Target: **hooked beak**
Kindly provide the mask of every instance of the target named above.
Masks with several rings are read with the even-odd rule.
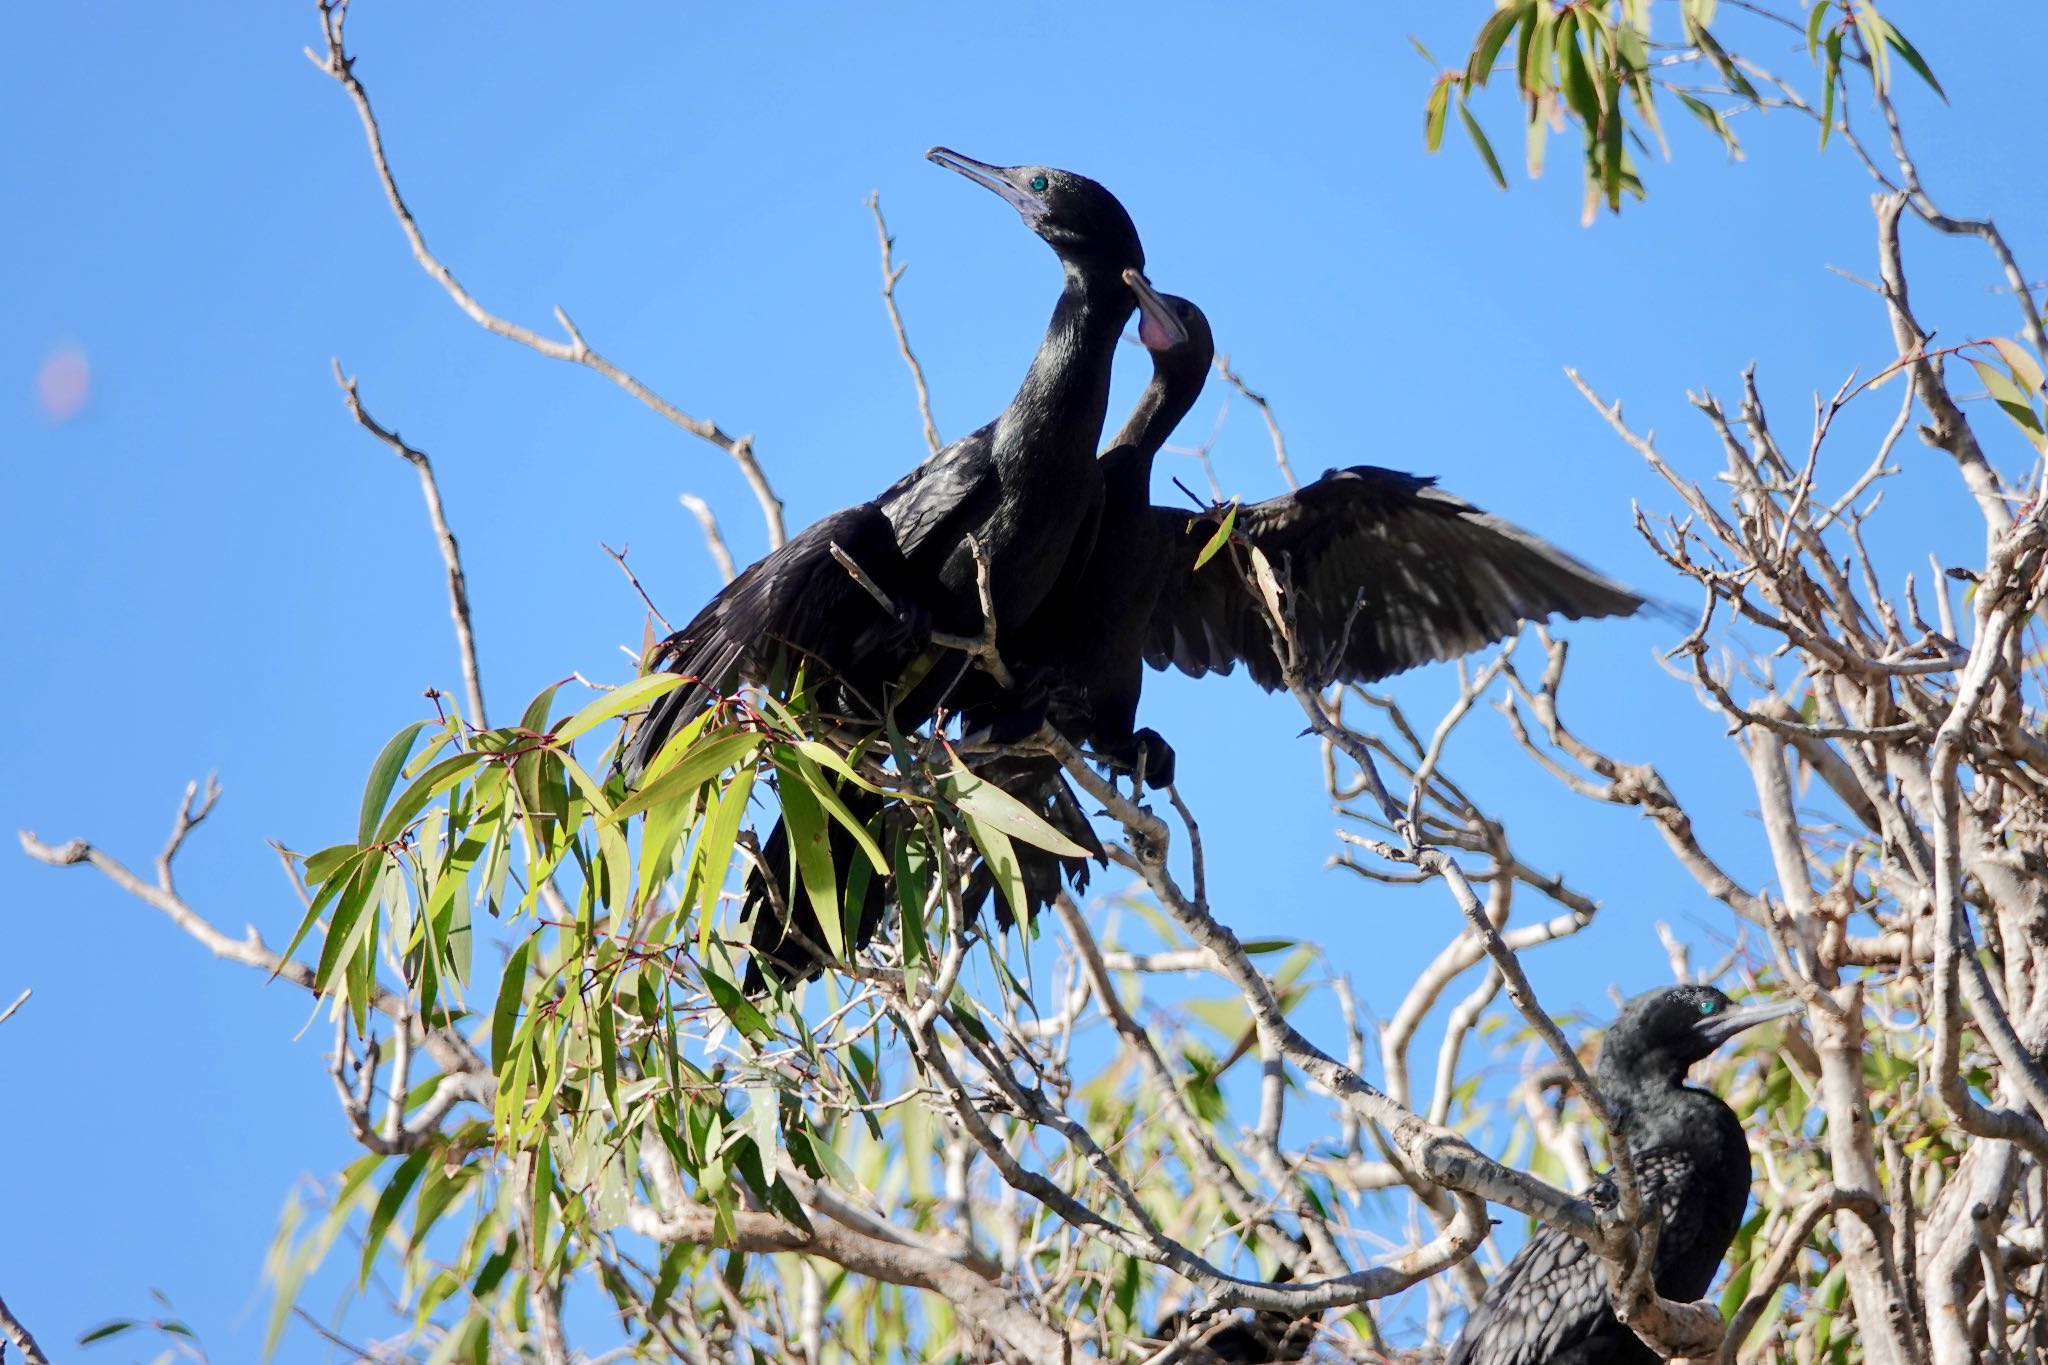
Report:
[[[933,147],[927,151],[927,160],[961,174],[996,193],[1013,206],[1028,223],[1036,223],[1051,211],[1042,197],[1015,183],[1010,178],[1015,168],[999,167],[964,156],[944,147]]]
[[[1793,1000],[1771,1004],[1745,1007],[1700,1020],[1695,1027],[1700,1036],[1713,1047],[1718,1047],[1740,1033],[1756,1025],[1797,1014],[1803,1007],[1799,1001]]]
[[[1188,338],[1186,327],[1163,298],[1154,289],[1140,271],[1134,268],[1126,268],[1122,273],[1123,280],[1135,293],[1142,316],[1139,331],[1140,340],[1149,349],[1156,352],[1169,350],[1186,342]]]

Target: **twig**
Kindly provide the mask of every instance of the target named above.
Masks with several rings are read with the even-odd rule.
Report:
[[[933,418],[930,397],[924,372],[909,343],[907,332],[895,299],[895,289],[907,267],[893,265],[893,238],[888,231],[879,202],[879,193],[871,192],[864,201],[874,219],[879,243],[882,284],[881,293],[899,351],[912,377],[925,439],[930,451],[936,454],[943,446]]]
[[[11,1017],[26,1003],[33,993],[31,988],[23,990],[20,994],[4,1011],[0,1011],[0,1024],[4,1024]]]
[[[0,1299],[0,1333],[4,1333],[7,1340],[13,1342],[22,1355],[24,1365],[49,1365],[49,1359],[43,1352],[28,1328],[13,1314],[4,1301]]]
[[[387,158],[380,127],[365,89],[354,73],[354,59],[346,50],[342,36],[349,0],[318,0],[325,51],[306,50],[309,61],[344,87],[360,117],[373,163],[396,218],[418,263],[472,320],[494,334],[516,341],[547,357],[583,365],[604,376],[670,422],[725,452],[738,466],[759,503],[771,546],[778,547],[786,540],[782,503],[773,491],[753,451],[753,436],[732,437],[714,422],[690,416],[590,347],[561,308],[554,313],[568,340],[550,339],[489,312],[428,248],[422,230],[402,196]]]
[[[628,546],[617,550],[601,542],[601,548],[620,568],[655,620],[659,622],[664,631],[672,632],[674,627],[654,603],[627,562]]]
[[[1228,355],[1217,355],[1214,361],[1218,373],[1244,397],[1258,409],[1266,427],[1273,447],[1276,464],[1289,489],[1298,489],[1299,485],[1288,456],[1283,432],[1274,416],[1269,401],[1264,395],[1249,388],[1244,381],[1230,366]]]
[[[725,583],[730,584],[737,575],[734,558],[725,540],[715,515],[707,502],[696,494],[686,492],[679,495],[679,502],[698,522],[708,550]]]
[[[369,414],[360,400],[355,377],[345,376],[337,358],[331,362],[337,384],[342,388],[350,414],[362,427],[415,467],[420,477],[424,499],[447,572],[451,610],[465,682],[472,725],[488,729],[466,582],[457,541],[446,519],[438,484],[428,455],[403,441],[396,432],[381,425]]]

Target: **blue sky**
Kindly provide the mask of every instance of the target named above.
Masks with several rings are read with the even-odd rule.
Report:
[[[1751,159],[1734,164],[1673,110],[1674,164],[1649,166],[1650,200],[1582,229],[1573,149],[1556,140],[1548,179],[1497,192],[1453,127],[1443,155],[1423,153],[1420,112],[1432,73],[1404,41],[1410,25],[1443,56],[1461,53],[1486,6],[1298,8],[1248,25],[1234,6],[1156,3],[1030,19],[949,5],[797,13],[763,6],[494,10],[364,3],[349,28],[399,175],[434,247],[488,306],[545,331],[558,303],[603,351],[692,412],[752,433],[796,525],[876,491],[923,454],[916,412],[881,309],[867,191],[879,190],[908,270],[898,294],[949,438],[997,411],[1031,356],[1058,277],[1051,258],[998,203],[920,159],[938,141],[986,159],[1069,165],[1114,187],[1143,229],[1155,282],[1199,301],[1245,377],[1272,397],[1301,472],[1366,461],[1424,472],[1615,574],[1683,601],[1629,528],[1630,501],[1674,502],[1562,379],[1575,365],[1702,478],[1718,458],[1684,391],[1732,391],[1753,359],[1782,429],[1804,431],[1810,392],[1885,363],[1888,338],[1874,297],[1827,268],[1872,273],[1867,180],[1790,115],[1741,125]],[[763,544],[731,465],[589,374],[489,336],[462,317],[405,252],[343,94],[299,54],[318,34],[311,6],[189,5],[120,12],[42,5],[14,17],[0,85],[13,209],[0,224],[9,305],[0,328],[0,561],[13,603],[14,720],[4,822],[150,862],[186,781],[218,768],[228,794],[180,862],[182,890],[225,928],[287,938],[297,914],[265,839],[311,848],[345,836],[375,746],[420,710],[425,686],[459,687],[438,563],[411,472],[348,421],[328,367],[339,356],[376,416],[434,455],[471,575],[486,686],[501,716],[571,670],[618,678],[643,613],[599,542],[620,545],[670,615],[688,615],[717,582],[678,492],[707,497],[744,558]],[[303,997],[209,958],[161,918],[93,877],[0,856],[0,1003],[36,991],[0,1034],[8,1224],[0,1243],[0,1291],[51,1347],[167,1292],[225,1362],[257,1355],[260,1260],[288,1188],[351,1157]],[[1144,716],[1181,748],[1184,791],[1205,820],[1218,912],[1265,931],[1318,938],[1381,1012],[1452,928],[1443,893],[1374,891],[1324,869],[1332,824],[1297,712],[1242,680],[1155,679]],[[1655,919],[1705,942],[1725,924],[1638,820],[1566,800],[1481,718],[1453,769],[1512,825],[1520,851],[1607,902],[1594,930],[1528,963],[1548,1005],[1606,1016],[1605,992],[1663,980]],[[2048,236],[2036,151],[2012,112],[2048,22],[2027,6],[1944,25],[1944,6],[1887,5],[1944,77],[1953,106],[1903,90],[1933,189],[1957,213],[1993,211],[2021,249]],[[1743,774],[1718,725],[1652,659],[1679,631],[1648,620],[1577,629],[1567,706],[1590,740],[1663,769],[1733,872],[1755,886],[1769,876]],[[1908,244],[1920,311],[1950,339],[2013,329],[1978,250],[1914,233]],[[1969,550],[1973,515],[1938,457],[1905,444],[1893,578],[1934,548]],[[1278,492],[1262,428],[1236,403],[1215,452],[1229,492]],[[35,376],[59,352],[84,354],[91,391],[67,422],[39,411]],[[1863,461],[1889,399],[1845,426],[1842,466]],[[1483,106],[1505,152],[1520,144],[1511,108]],[[1756,50],[1790,70],[1806,60],[1789,34]],[[1428,716],[1441,674],[1397,689]],[[1207,432],[1221,399],[1212,391],[1183,434]]]

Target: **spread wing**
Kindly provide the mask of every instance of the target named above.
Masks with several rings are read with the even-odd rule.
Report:
[[[1523,621],[1629,615],[1645,601],[1534,535],[1434,487],[1432,480],[1371,466],[1332,471],[1291,494],[1238,508],[1233,537],[1261,550],[1289,598],[1309,683],[1378,680],[1427,662],[1457,658],[1508,636]],[[1267,691],[1284,686],[1281,662],[1242,547],[1234,547],[1195,570],[1194,561],[1220,525],[1220,516],[1152,509],[1171,537],[1173,563],[1146,636],[1145,661],[1155,668],[1173,667],[1195,676],[1232,670],[1239,660]]]
[[[1445,1365],[1545,1365],[1557,1361],[1628,1358],[1628,1348],[1641,1343],[1612,1316],[1602,1264],[1583,1241],[1555,1229],[1543,1228],[1531,1238],[1490,1285],[1445,1358]],[[1694,1169],[1691,1159],[1679,1152],[1654,1150],[1635,1155],[1637,1174],[1646,1202],[1656,1209],[1663,1223],[1652,1273],[1661,1293],[1690,1287],[1671,1285],[1670,1266],[1702,1233],[1702,1200],[1685,1198],[1686,1178]],[[1570,1352],[1597,1340],[1605,1351]]]

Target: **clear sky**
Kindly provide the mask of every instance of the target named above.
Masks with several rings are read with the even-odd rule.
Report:
[[[1421,106],[1433,74],[1403,35],[1460,56],[1486,5],[1288,7],[1247,24],[1241,6],[1163,2],[1007,17],[986,6],[455,7],[361,0],[349,30],[401,179],[433,245],[488,306],[544,330],[559,303],[596,346],[692,412],[752,433],[796,525],[878,490],[924,453],[910,389],[881,312],[867,191],[879,190],[908,269],[899,296],[949,438],[1000,409],[1033,351],[1058,280],[1051,257],[998,202],[920,159],[935,142],[987,159],[1068,165],[1114,187],[1143,229],[1155,282],[1199,301],[1245,377],[1271,395],[1302,473],[1364,461],[1415,470],[1690,608],[1630,530],[1630,501],[1674,502],[1565,383],[1569,364],[1660,432],[1670,458],[1704,479],[1719,460],[1684,391],[1729,390],[1752,359],[1785,430],[1804,431],[1810,393],[1889,356],[1877,301],[1828,267],[1872,274],[1867,180],[1791,115],[1740,126],[1752,156],[1737,165],[1673,109],[1674,164],[1648,166],[1649,202],[1581,229],[1574,149],[1554,140],[1550,177],[1497,192],[1453,126],[1443,155],[1423,153]],[[433,454],[470,571],[486,686],[500,716],[568,672],[622,677],[643,613],[599,542],[622,545],[665,610],[686,617],[717,585],[681,491],[710,499],[744,558],[763,543],[731,465],[585,372],[478,330],[413,263],[378,189],[346,97],[299,54],[318,34],[311,4],[27,7],[14,13],[0,66],[6,306],[0,325],[0,574],[12,606],[11,729],[3,821],[57,840],[82,834],[146,869],[187,780],[218,768],[228,794],[181,860],[182,890],[223,927],[286,939],[298,915],[266,840],[311,849],[347,836],[369,758],[433,685],[459,689],[440,568],[411,472],[349,422],[328,370],[337,355],[378,417]],[[351,1158],[304,996],[221,962],[92,874],[0,855],[0,1008],[26,986],[36,995],[0,1032],[0,1293],[60,1355],[80,1330],[167,1292],[224,1362],[255,1359],[262,1334],[260,1263],[288,1189]],[[1238,679],[1153,681],[1144,716],[1180,747],[1183,790],[1205,821],[1217,911],[1266,932],[1318,938],[1380,1012],[1453,928],[1447,896],[1373,890],[1325,869],[1332,823],[1297,711]],[[1596,927],[1528,965],[1549,1006],[1608,1016],[1607,994],[1665,980],[1655,920],[1709,943],[1725,923],[1633,817],[1576,803],[1504,746],[1486,715],[1453,770],[1512,826],[1520,852],[1606,901]],[[1950,6],[1888,4],[1945,80],[1953,106],[1902,87],[1934,189],[1958,212],[1994,211],[2016,243],[2048,243],[2035,129],[2011,115],[2036,85],[2048,20],[2032,5]],[[1589,739],[1664,770],[1733,872],[1757,886],[1768,876],[1743,774],[1715,723],[1652,658],[1681,631],[1647,620],[1577,629],[1567,702]],[[1908,242],[1921,313],[1949,338],[2012,330],[1979,251],[1915,233]],[[1974,539],[1973,515],[1936,455],[1904,443],[1896,573]],[[1278,492],[1262,427],[1236,403],[1216,449],[1228,491]],[[1511,108],[1484,106],[1504,153],[1520,146]],[[1870,419],[1849,423],[1840,462],[1867,459]],[[1802,45],[1785,34],[1757,54],[1802,70]],[[1398,688],[1426,716],[1442,675]],[[1207,432],[1222,400],[1212,392],[1185,431]]]

